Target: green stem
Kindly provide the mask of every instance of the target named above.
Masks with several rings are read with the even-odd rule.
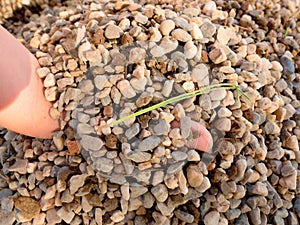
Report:
[[[151,106],[144,109],[138,111],[122,118],[111,123],[112,126],[114,126],[128,120],[133,118],[151,111],[179,101],[193,97],[199,95],[205,94],[213,91],[222,89],[231,90],[237,90],[237,96],[239,92],[240,93],[244,96],[249,99],[249,98],[244,92],[239,89],[237,85],[228,83],[224,83],[220,84],[214,84],[200,89],[192,92],[182,94],[171,98]]]

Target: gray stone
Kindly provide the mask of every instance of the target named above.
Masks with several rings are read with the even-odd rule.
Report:
[[[204,37],[207,38],[211,38],[216,32],[216,28],[213,24],[209,22],[206,22],[202,24],[200,28]]]
[[[204,224],[207,225],[214,225],[219,224],[220,214],[219,212],[215,211],[211,211],[205,215],[204,220]]]
[[[145,162],[150,160],[152,156],[150,153],[138,151],[133,151],[127,154],[127,158],[137,163]]]
[[[170,124],[165,120],[160,120],[159,119],[158,124],[156,124],[153,128],[154,134],[159,136],[162,135],[167,135],[169,133],[170,129]]]
[[[159,137],[155,136],[150,136],[141,141],[139,145],[138,146],[138,150],[143,152],[145,151],[152,150],[158,146],[161,142],[161,139]]]
[[[135,123],[127,129],[125,133],[125,137],[126,136],[128,140],[130,140],[137,135],[140,131],[140,127],[139,123]]]
[[[191,132],[191,124],[192,122],[190,117],[185,116],[180,119],[180,126],[181,134],[182,138],[188,138],[190,136]]]
[[[148,191],[148,188],[143,186],[136,183],[132,184],[131,183],[130,190],[130,197],[132,198],[136,198],[144,194]]]
[[[192,223],[194,221],[194,217],[193,215],[188,213],[181,210],[176,210],[174,213],[177,218],[184,222],[188,223]]]
[[[294,61],[289,57],[285,55],[283,55],[282,57],[281,55],[280,62],[283,67],[283,73],[286,75],[290,75],[294,73],[295,73],[295,68]]]
[[[163,184],[159,184],[156,186],[151,188],[151,192],[158,202],[165,202],[165,201],[168,197],[168,191],[167,187]]]
[[[80,143],[85,150],[97,151],[100,150],[103,145],[103,141],[98,137],[89,136],[87,135],[83,135],[80,141]]]
[[[187,159],[187,154],[185,152],[177,150],[173,151],[172,152],[172,158],[176,161],[183,161]]]
[[[114,166],[113,164],[113,160],[106,158],[102,157],[100,158],[94,159],[93,164],[96,169],[100,171],[105,173],[109,173],[113,170]]]

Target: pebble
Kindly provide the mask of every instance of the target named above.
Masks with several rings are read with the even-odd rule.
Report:
[[[87,178],[87,175],[85,174],[81,175],[75,175],[71,177],[70,181],[70,185],[69,190],[70,188],[70,193],[71,195],[77,192],[79,188],[83,186],[86,178]]]
[[[140,131],[140,125],[138,123],[134,123],[130,128],[126,130],[125,135],[126,136],[128,140],[130,140],[136,136]]]
[[[208,94],[210,95],[210,99],[213,101],[219,101],[223,100],[226,96],[227,94],[226,90],[222,89],[220,89],[212,91]]]
[[[231,120],[228,118],[219,118],[215,123],[214,125],[218,130],[223,131],[230,131],[231,127]]]
[[[201,30],[197,24],[193,23],[191,23],[191,28],[190,33],[193,39],[195,40],[199,40],[203,39],[203,35]]]
[[[169,133],[171,125],[170,127],[170,125],[167,121],[163,119],[164,120],[160,120],[159,119],[158,124],[156,124],[153,128],[154,134],[159,136],[162,135],[167,135]]]
[[[103,142],[100,138],[95,137],[87,135],[83,135],[80,141],[80,143],[84,149],[92,151],[96,151],[100,150],[104,143]]]
[[[174,213],[177,218],[184,222],[188,223],[192,223],[194,221],[194,217],[193,215],[186,212],[180,210],[176,210]]]
[[[171,33],[172,36],[177,40],[183,42],[187,42],[192,40],[192,38],[190,34],[184,30],[182,29],[178,28],[174,30]]]
[[[199,64],[195,67],[193,69],[191,73],[191,77],[192,81],[197,82],[199,87],[201,87],[205,86],[209,84],[209,73],[208,68],[205,64],[201,63],[202,64]]]
[[[213,37],[213,36],[216,32],[216,28],[213,24],[209,22],[204,22],[206,23],[203,23],[200,27],[202,33],[205,38],[209,38]]]
[[[27,170],[28,160],[22,159],[17,158],[15,162],[12,166],[8,168],[9,171],[14,172],[18,172],[20,174],[26,174],[27,172]]]
[[[70,223],[74,217],[75,215],[75,213],[74,212],[67,209],[65,209],[67,208],[63,206],[62,208],[61,206],[61,208],[57,210],[57,214],[62,220],[68,224],[70,224]]]
[[[118,82],[117,86],[121,93],[125,98],[132,98],[136,96],[136,93],[130,84],[131,83],[127,80],[123,80],[119,82]]]
[[[137,13],[134,18],[136,22],[143,24],[146,24],[148,21],[148,17],[140,13]]]
[[[283,68],[283,73],[286,75],[290,75],[294,73],[295,73],[295,67],[294,62],[291,58],[286,55],[284,55],[280,57],[280,62]]]
[[[164,35],[166,36],[170,34],[171,31],[175,29],[175,22],[172,20],[167,19],[167,20],[162,21],[159,27],[160,32]]]
[[[257,182],[257,183],[254,184],[256,185],[252,185],[248,187],[248,191],[249,193],[258,195],[263,196],[267,196],[268,194],[268,190],[266,184],[265,184],[261,182]]]
[[[200,168],[198,166],[194,165],[190,165],[187,169],[187,179],[189,184],[193,187],[198,187],[202,184],[203,180],[203,175]]]
[[[168,197],[168,191],[167,187],[163,184],[160,184],[156,186],[151,188],[151,192],[155,198],[158,202],[165,202]]]
[[[43,83],[46,88],[54,86],[56,84],[56,80],[53,74],[51,73],[49,73],[45,78]]]
[[[20,215],[23,219],[23,222],[29,221],[33,219],[35,216],[39,215],[40,211],[40,207],[39,203],[35,200],[29,197],[23,197],[21,196],[16,199],[14,204],[16,209],[20,210]]]
[[[150,153],[138,151],[133,151],[129,153],[128,152],[127,158],[133,161],[134,162],[139,163],[146,162],[150,160],[152,156]]]
[[[204,220],[204,224],[207,225],[212,225],[219,224],[220,217],[220,213],[216,211],[211,211],[205,215]]]
[[[120,38],[123,33],[122,29],[119,27],[113,24],[111,24],[107,26],[104,33],[105,37],[109,39],[113,39]]]
[[[226,61],[227,57],[225,51],[224,52],[223,48],[215,48],[209,52],[209,58],[214,62],[212,63],[218,64],[223,62]]]
[[[142,152],[143,152],[147,151],[152,150],[158,146],[161,142],[161,139],[159,137],[155,136],[151,136],[149,137],[148,137],[141,141],[139,145],[138,146],[138,150]]]
[[[112,216],[109,218],[115,223],[116,223],[120,222],[124,220],[125,216],[120,210],[115,210],[117,211],[113,212]]]
[[[194,57],[197,53],[198,48],[197,50],[197,48],[192,41],[188,41],[184,46],[184,54],[187,59],[191,59],[194,58]]]

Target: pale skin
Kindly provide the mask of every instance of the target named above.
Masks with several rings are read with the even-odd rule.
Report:
[[[59,121],[51,119],[49,112],[52,104],[45,99],[43,92],[43,87],[42,80],[37,76],[36,71],[39,65],[35,57],[7,31],[1,26],[0,27],[0,93],[0,125],[10,130],[33,137],[44,138],[52,138],[52,132],[59,129]]]
[[[52,106],[52,103],[47,101],[44,96],[44,89],[42,81],[35,72],[40,67],[35,57],[7,31],[0,25],[0,99],[0,126],[19,133],[34,137],[47,139],[52,137],[52,133],[60,129],[58,120],[53,120],[50,116],[49,111]],[[200,138],[186,142],[189,147],[204,151],[209,151],[212,146],[212,139],[210,134],[205,127],[193,121],[192,126],[193,132],[198,130],[201,134]],[[179,123],[176,122],[172,123],[172,127],[180,127]]]

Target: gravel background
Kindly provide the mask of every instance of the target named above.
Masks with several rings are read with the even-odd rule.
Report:
[[[0,128],[0,157],[1,161],[0,192],[0,224],[173,224],[203,224],[208,225],[243,224],[299,224],[300,210],[300,153],[299,149],[300,131],[300,62],[299,47],[300,41],[299,0],[269,1],[150,1],[13,1],[0,0],[0,23],[18,38],[37,58],[41,66],[37,73],[44,81],[46,99],[54,103],[50,113],[53,118],[60,120],[61,131],[54,134],[53,140],[34,139]],[[182,93],[196,90],[208,84],[231,83],[238,85],[249,96],[249,100],[242,96],[237,100],[233,90],[220,90],[163,107],[113,127],[109,126],[110,122],[153,104]],[[186,144],[186,140],[197,136],[190,128],[199,123],[207,127],[212,135],[214,144],[210,153],[205,153]],[[180,121],[180,128],[174,127],[172,121]]]

